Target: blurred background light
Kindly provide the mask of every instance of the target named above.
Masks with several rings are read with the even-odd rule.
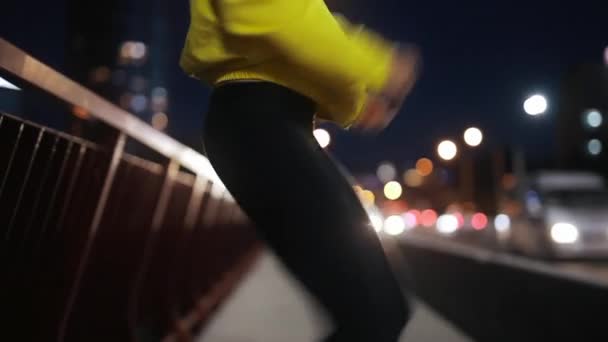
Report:
[[[373,192],[369,190],[364,190],[362,191],[361,192],[361,197],[365,205],[370,206],[375,204],[375,196]]]
[[[453,142],[449,140],[444,140],[439,144],[437,148],[437,152],[440,158],[444,160],[449,161],[455,158],[457,154],[458,150],[456,144]]]
[[[328,131],[324,129],[320,128],[318,128],[313,131],[313,134],[318,143],[322,148],[326,148],[331,142],[331,137]]]
[[[382,230],[383,226],[383,219],[380,214],[373,212],[368,214],[372,226],[376,232],[380,232]]]
[[[384,187],[384,193],[386,198],[390,200],[395,200],[402,196],[402,188],[401,184],[395,181],[391,181],[387,183],[386,183]]]
[[[458,224],[459,229],[460,227],[464,226],[465,222],[465,220],[463,214],[459,212],[456,212],[452,213],[452,215],[457,218]]]
[[[591,155],[596,156],[602,153],[603,147],[601,141],[597,139],[592,139],[588,141],[587,146],[587,152]]]
[[[551,237],[556,243],[565,244],[569,244],[577,242],[579,238],[579,233],[578,229],[575,225],[568,223],[561,222],[553,225],[550,232]]]
[[[399,215],[392,215],[387,218],[384,223],[384,231],[388,234],[394,236],[401,234],[405,231],[406,227],[406,225],[404,219]]]
[[[72,114],[81,119],[86,119],[90,118],[90,114],[85,108],[78,106],[73,106],[72,109]]]
[[[501,233],[505,233],[509,231],[511,225],[511,221],[508,215],[504,214],[500,214],[495,217],[494,221],[494,225],[497,232]]]
[[[102,66],[95,68],[91,73],[90,78],[93,83],[102,83],[107,82],[110,78],[112,73],[110,69],[106,66]]]
[[[411,170],[407,170],[404,174],[404,182],[407,186],[412,187],[419,187],[423,182],[423,178],[420,174],[416,169],[409,169]]]
[[[483,134],[481,130],[475,127],[469,127],[464,133],[464,140],[466,144],[472,147],[474,147],[478,146],[482,143],[483,139]]]
[[[421,212],[419,210],[413,209],[411,210],[409,210],[408,213],[412,215],[415,219],[416,223],[416,225],[421,224]]]
[[[433,172],[434,166],[431,160],[427,158],[422,158],[417,161],[416,166],[416,170],[420,175],[424,177],[428,176]]]
[[[145,57],[147,52],[147,48],[145,44],[141,42],[134,42],[130,47],[130,57],[136,60],[137,60],[141,59]]]
[[[584,114],[584,121],[585,125],[591,128],[597,128],[601,126],[603,121],[603,116],[598,110],[592,109],[587,111]]]
[[[395,166],[391,163],[387,162],[384,162],[379,165],[376,174],[379,180],[384,183],[388,183],[396,178],[396,170]]]
[[[472,227],[476,230],[481,230],[485,229],[488,223],[488,219],[486,215],[482,213],[476,213],[472,216],[471,221],[471,223]]]
[[[524,103],[524,108],[525,112],[529,115],[534,116],[545,113],[548,107],[547,99],[542,95],[536,95],[529,97]]]
[[[406,229],[411,229],[417,226],[418,222],[418,219],[415,213],[409,211],[403,214],[404,223],[405,222]]]
[[[151,123],[154,128],[158,130],[165,130],[168,125],[168,117],[165,113],[161,112],[157,112],[152,116]]]
[[[146,96],[144,95],[139,94],[137,95],[136,95],[131,98],[130,107],[136,112],[141,112],[145,110],[147,106],[148,100]]]
[[[420,216],[420,222],[423,226],[428,227],[432,227],[436,222],[437,218],[437,214],[434,210],[430,209],[427,209],[422,212]]]
[[[443,234],[451,234],[457,231],[459,226],[458,219],[453,215],[450,214],[446,214],[441,216],[437,219],[437,231]]]
[[[525,204],[528,211],[533,215],[539,215],[542,209],[542,203],[541,203],[539,195],[534,191],[528,191],[525,195]]]

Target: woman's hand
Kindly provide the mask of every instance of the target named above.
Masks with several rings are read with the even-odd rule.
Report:
[[[387,127],[395,117],[399,111],[405,99],[410,92],[418,76],[420,67],[420,54],[416,48],[409,47],[398,50],[394,53],[391,72],[386,84],[382,91],[378,94],[369,94],[366,105],[358,120],[353,126],[362,130],[373,131],[380,131]]]

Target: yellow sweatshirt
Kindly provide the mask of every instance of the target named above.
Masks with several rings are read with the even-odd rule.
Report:
[[[312,99],[317,105],[317,116],[336,122],[344,127],[351,126],[362,110],[369,92],[379,92],[388,78],[393,45],[360,26],[353,26],[342,17],[333,15],[322,0],[191,0],[191,21],[180,63],[186,73],[214,85],[227,80],[246,79],[258,79],[273,82],[289,88]]]

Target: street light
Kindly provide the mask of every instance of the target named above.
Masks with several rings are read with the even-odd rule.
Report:
[[[529,115],[534,116],[545,113],[548,107],[547,99],[542,95],[537,94],[528,98],[524,103],[524,108],[525,112]]]
[[[455,158],[458,152],[458,149],[455,143],[449,140],[444,140],[439,144],[437,148],[437,152],[440,158],[444,160],[449,161]]]
[[[483,134],[481,130],[475,127],[469,127],[464,133],[464,140],[466,144],[472,147],[474,147],[478,146],[482,143],[483,139]]]
[[[331,142],[331,138],[329,132],[324,129],[320,128],[313,130],[313,134],[319,144],[322,148],[326,148],[330,143]]]

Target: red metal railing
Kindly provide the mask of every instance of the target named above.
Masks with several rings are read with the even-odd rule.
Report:
[[[108,146],[95,144],[18,118],[5,113],[0,113],[0,259],[3,333],[12,340],[27,341],[119,341],[188,340],[192,330],[205,322],[251,264],[258,250],[258,243],[247,219],[232,199],[204,156],[152,128],[140,120],[75,83],[0,38],[0,67],[19,78],[47,91],[72,105],[81,107],[114,130]],[[125,143],[134,140],[163,156],[165,163],[155,163],[125,152]]]

